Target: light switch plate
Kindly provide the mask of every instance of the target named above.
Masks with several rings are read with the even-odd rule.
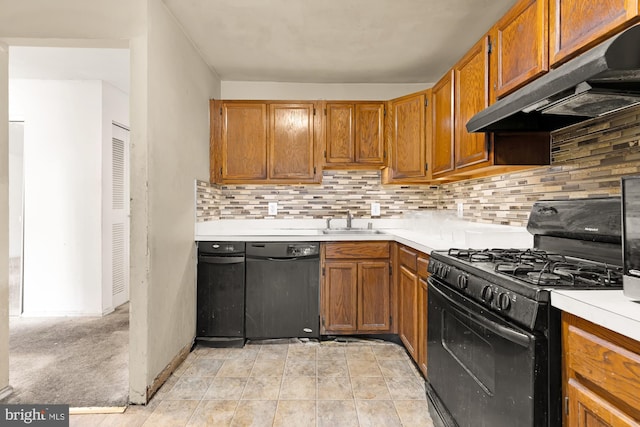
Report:
[[[268,205],[268,214],[271,215],[277,215],[277,210],[278,210],[277,206],[277,202],[269,202]]]
[[[371,216],[380,216],[380,203],[374,202],[372,202],[371,205]]]
[[[464,209],[464,204],[461,202],[457,204],[457,216],[459,217],[463,217]]]

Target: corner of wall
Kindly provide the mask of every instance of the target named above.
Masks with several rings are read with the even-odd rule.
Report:
[[[8,280],[9,239],[8,179],[8,122],[9,118],[8,109],[8,63],[9,57],[8,46],[0,41],[0,394],[9,390],[9,298],[8,291],[9,287]]]

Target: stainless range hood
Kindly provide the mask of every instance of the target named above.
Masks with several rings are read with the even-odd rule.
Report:
[[[636,25],[611,38],[581,55],[556,68],[522,88],[503,98],[471,118],[466,125],[468,132],[517,131],[551,131],[628,107],[640,104],[640,25]]]

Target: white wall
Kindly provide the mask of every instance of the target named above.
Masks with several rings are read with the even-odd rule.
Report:
[[[0,41],[0,399],[10,391],[9,384],[9,320],[8,307],[9,303],[8,294],[8,196],[8,70],[8,46]]]
[[[263,82],[243,81],[223,81],[221,85],[221,99],[248,99],[279,100],[315,100],[319,99],[334,100],[387,100],[430,88],[434,83],[398,84],[332,84],[310,83]]]
[[[25,210],[24,215],[24,315],[98,315],[102,314],[101,299],[101,203],[102,139],[101,130],[102,108],[102,82],[93,81],[10,80],[10,109],[13,98],[25,100],[24,171]]]
[[[148,83],[147,130],[148,169],[133,171],[132,176],[133,187],[139,190],[145,185],[139,180],[147,178],[148,191],[147,248],[149,260],[147,301],[148,307],[147,344],[148,370],[146,384],[150,384],[180,350],[191,343],[195,335],[196,309],[194,223],[195,212],[194,193],[194,179],[208,179],[209,169],[208,153],[209,141],[208,99],[220,96],[220,81],[207,66],[161,0],[150,0],[149,7],[147,79]],[[134,225],[132,217],[132,239]],[[134,299],[132,284],[132,304]]]
[[[10,185],[9,194],[9,210],[10,228],[9,233],[10,237],[9,244],[9,258],[22,257],[22,223],[21,219],[22,213],[22,199],[23,161],[24,157],[23,150],[24,130],[23,123],[19,122],[9,124],[9,181]]]
[[[97,81],[10,80],[10,119],[25,120],[25,208],[24,273],[24,315],[102,315],[113,310],[110,276],[103,280],[104,260],[110,261],[111,234],[103,231],[105,221],[109,221],[111,199],[104,200],[105,191],[110,195],[111,123],[114,121],[129,126],[128,95],[106,83]],[[109,161],[104,168],[104,158]],[[106,261],[108,271],[112,266]]]
[[[112,235],[111,224],[112,202],[112,140],[113,136],[112,127],[113,122],[129,127],[130,123],[129,116],[129,95],[107,83],[102,82],[102,115],[101,119],[102,149],[101,155],[102,159],[102,236],[101,240],[102,254],[102,282],[101,309],[103,314],[113,311],[112,272],[111,254],[112,248]]]

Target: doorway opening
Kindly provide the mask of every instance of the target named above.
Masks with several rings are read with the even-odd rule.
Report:
[[[10,209],[10,383],[15,391],[2,403],[58,403],[76,406],[124,406],[128,403],[129,285],[129,50],[124,49],[9,47],[9,106],[11,151],[9,173]]]

